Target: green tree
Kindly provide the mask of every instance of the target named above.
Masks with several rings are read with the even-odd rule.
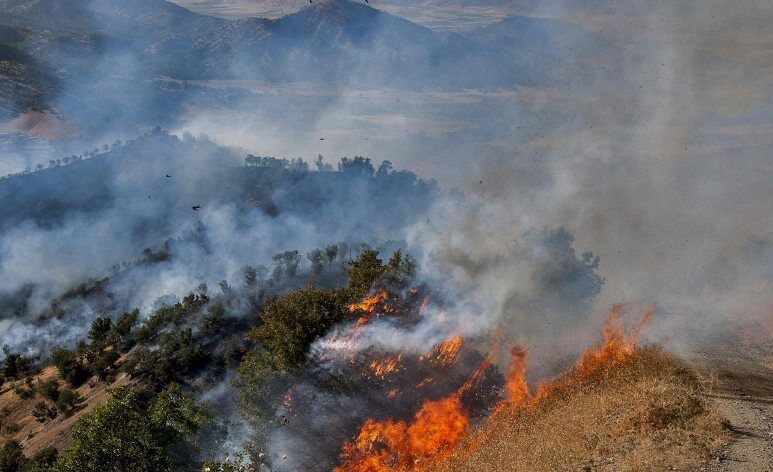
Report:
[[[2,373],[6,379],[20,379],[33,373],[34,367],[32,360],[20,354],[12,353],[7,345],[3,345],[3,352],[5,356]]]
[[[87,336],[91,341],[93,346],[101,346],[106,342],[112,329],[112,321],[107,317],[97,317],[92,323],[91,328],[87,335]]]
[[[22,472],[27,460],[23,453],[22,447],[18,441],[12,440],[8,440],[0,450],[0,472]]]
[[[67,388],[62,390],[61,390],[55,403],[56,408],[61,412],[67,416],[72,415],[78,408],[82,400],[79,394],[73,390]]]
[[[40,384],[38,389],[43,397],[52,401],[56,401],[58,397],[60,392],[60,388],[59,383],[56,379],[50,379]]]
[[[386,269],[376,250],[363,250],[357,260],[349,261],[349,266],[346,270],[349,277],[349,286],[356,298],[361,298],[365,296],[371,288],[374,282]]]
[[[115,349],[109,349],[111,350],[106,350],[91,363],[90,370],[92,374],[97,375],[100,379],[105,380],[111,372],[116,371],[116,363],[120,356],[119,352]]]
[[[190,453],[173,454],[173,450],[182,452],[181,446],[189,446],[193,434],[209,416],[204,408],[182,395],[179,386],[172,386],[152,401],[140,391],[127,387],[112,390],[112,398],[79,420],[70,432],[74,443],[62,453],[54,468],[55,472],[167,472],[195,469]]]
[[[336,245],[327,245],[325,249],[325,257],[329,265],[333,263],[338,255],[339,251],[339,247]]]
[[[62,378],[74,386],[80,386],[88,377],[88,371],[75,353],[67,349],[61,348],[54,348],[52,355],[53,363],[57,368]]]
[[[257,277],[257,272],[252,266],[246,265],[242,268],[244,284],[247,286],[253,286],[257,281],[258,275]]]
[[[311,271],[312,275],[317,275],[321,273],[324,269],[324,263],[325,257],[321,249],[314,249],[308,253],[306,257],[310,261],[311,267]]]
[[[35,417],[38,422],[43,423],[49,420],[56,418],[58,414],[56,410],[50,407],[43,401],[39,401],[41,402],[36,403],[34,407],[32,412],[32,416]]]
[[[350,316],[346,307],[352,300],[350,291],[346,289],[336,289],[325,291],[309,286],[303,289],[297,289],[267,302],[261,313],[263,324],[251,331],[248,338],[261,343],[269,353],[273,363],[282,370],[290,370],[304,362],[308,348],[312,342],[319,338],[332,326]]]
[[[125,313],[120,317],[112,328],[111,337],[121,340],[129,336],[139,317],[139,310],[135,308],[134,310]]]
[[[58,453],[55,447],[47,447],[35,454],[32,459],[28,460],[23,471],[24,472],[53,472],[53,467],[57,459]]]

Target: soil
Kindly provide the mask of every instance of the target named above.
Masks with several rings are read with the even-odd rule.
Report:
[[[710,472],[773,472],[773,340],[760,330],[738,329],[731,336],[706,340],[688,361],[709,385],[707,400],[723,417],[732,438],[731,442],[720,451],[712,461],[698,470]]]

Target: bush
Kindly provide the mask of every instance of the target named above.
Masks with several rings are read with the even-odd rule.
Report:
[[[29,399],[33,397],[34,397],[34,392],[33,390],[29,388],[25,388],[24,386],[18,386],[14,388],[14,393],[15,393],[23,400]]]
[[[79,405],[82,401],[82,399],[78,393],[70,389],[65,389],[60,392],[57,400],[55,403],[56,408],[61,412],[67,416],[72,415],[77,410]]]
[[[60,386],[56,379],[51,379],[46,381],[39,385],[38,389],[40,393],[43,397],[52,401],[56,401],[58,399]]]
[[[57,368],[62,378],[73,386],[77,387],[87,380],[89,376],[88,371],[74,352],[63,348],[55,348],[52,353],[52,357],[54,364]]]
[[[38,422],[43,423],[50,420],[54,419],[58,415],[56,410],[49,407],[44,401],[39,401],[35,406],[32,412],[32,416],[35,417]]]
[[[26,458],[23,453],[23,450],[19,442],[14,440],[8,440],[0,450],[0,471],[5,472],[21,472],[26,462]]]

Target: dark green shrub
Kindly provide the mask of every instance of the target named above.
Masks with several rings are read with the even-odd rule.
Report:
[[[89,375],[88,371],[83,364],[78,356],[72,351],[62,348],[55,348],[52,353],[52,359],[54,364],[57,368],[62,378],[76,388],[88,379]]]
[[[38,389],[41,395],[45,398],[52,401],[56,401],[59,395],[59,382],[55,379],[51,379],[46,381],[39,385]]]

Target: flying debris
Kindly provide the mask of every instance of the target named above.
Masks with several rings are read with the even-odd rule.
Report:
[[[200,205],[195,205],[191,207],[193,211],[199,211],[201,207]]]

